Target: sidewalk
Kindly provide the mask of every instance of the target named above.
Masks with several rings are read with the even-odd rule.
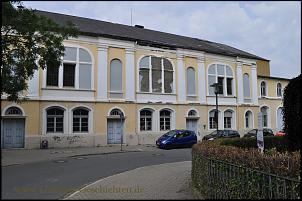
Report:
[[[185,161],[183,162],[169,163],[157,165],[143,167],[128,171],[102,179],[93,183],[64,198],[67,199],[118,199],[125,199],[129,200],[134,199],[181,199],[179,200],[188,199],[196,199],[193,192],[190,187],[190,183],[191,161]]]
[[[122,148],[122,152],[120,145],[111,145],[102,147],[80,148],[76,148],[56,149],[35,149],[31,150],[21,149],[1,149],[1,166],[7,166],[14,165],[31,163],[36,162],[45,161],[58,159],[66,157],[77,156],[93,155],[104,154],[119,153],[128,152],[132,152],[156,150],[156,147],[153,145],[146,145],[124,146]]]

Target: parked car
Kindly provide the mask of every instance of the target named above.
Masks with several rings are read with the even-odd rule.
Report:
[[[197,143],[197,137],[195,132],[194,131],[186,130],[171,130],[160,137],[156,142],[157,147],[164,149],[167,149],[181,147],[190,147],[194,144]]]
[[[285,136],[286,134],[286,133],[282,131],[277,131],[279,132],[276,132],[275,136]]]
[[[244,134],[243,138],[244,137],[257,137],[258,129],[253,129],[248,132],[249,133]],[[272,130],[272,129],[267,128],[263,128],[263,136],[274,136],[274,134]]]
[[[237,132],[239,131],[233,130],[218,130],[218,134],[217,131],[217,130],[203,137],[202,140],[213,140],[219,138],[229,138],[240,137],[239,133]]]

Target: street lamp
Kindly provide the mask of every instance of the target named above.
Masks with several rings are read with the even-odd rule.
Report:
[[[218,134],[218,95],[219,87],[219,83],[215,83],[211,85],[210,86],[210,87],[214,87],[214,91],[216,98],[216,109],[214,118],[217,124],[216,129],[217,127],[217,136]]]

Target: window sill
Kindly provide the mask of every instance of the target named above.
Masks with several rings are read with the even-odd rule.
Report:
[[[232,95],[226,96],[222,95],[218,95],[218,98],[237,98],[237,97]],[[207,95],[207,97],[214,97],[214,98],[217,96],[213,95]]]
[[[149,95],[147,94],[152,95],[167,95],[176,96],[176,94],[174,93],[163,93],[149,92],[135,92],[138,94],[145,94]]]
[[[82,89],[70,88],[66,88],[52,87],[45,87],[47,88],[42,88],[42,90],[56,90],[71,91],[84,91],[95,92],[95,90],[93,89]]]

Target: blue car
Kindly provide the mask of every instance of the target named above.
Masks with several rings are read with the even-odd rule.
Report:
[[[167,133],[161,136],[156,142],[157,147],[161,148],[162,149],[167,149],[181,147],[190,147],[194,144],[197,143],[197,137],[195,132],[194,131],[186,130],[172,130]]]

